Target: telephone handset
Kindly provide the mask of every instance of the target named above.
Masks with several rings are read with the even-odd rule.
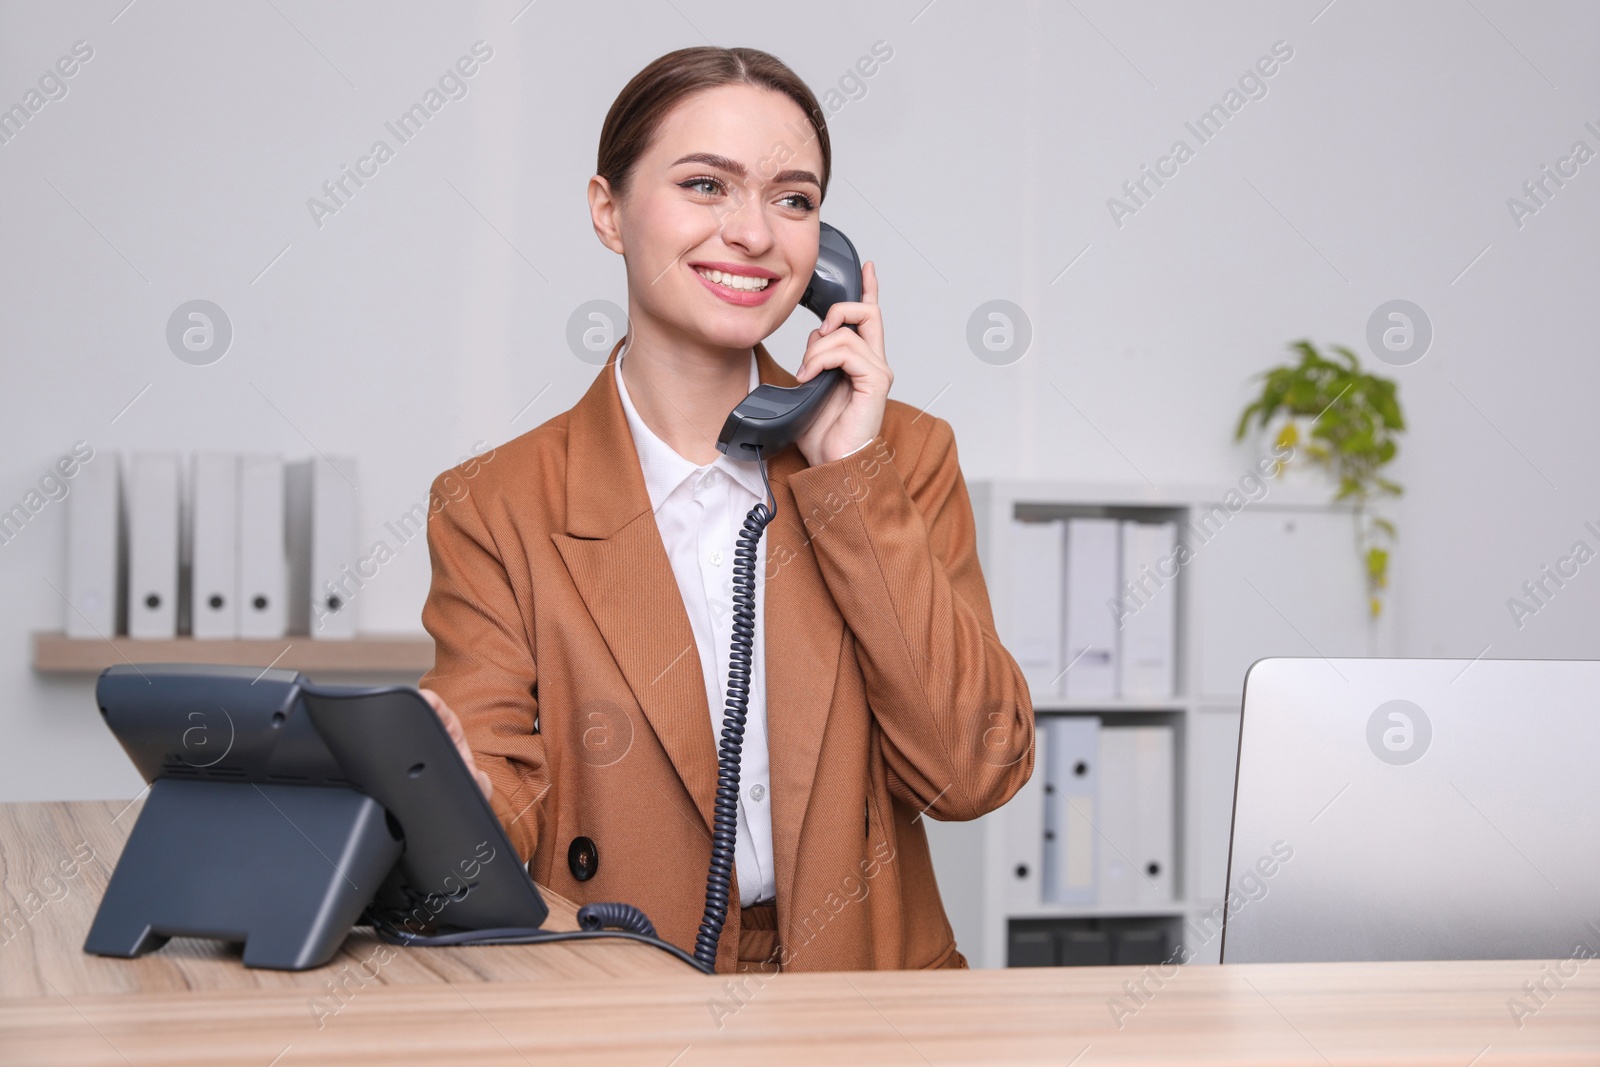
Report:
[[[844,373],[841,368],[829,368],[793,388],[762,383],[728,415],[717,443],[718,449],[736,459],[750,460],[772,456],[795,440],[808,426]],[[839,230],[826,223],[820,224],[818,257],[811,282],[799,303],[823,319],[835,302],[860,302],[863,291],[861,261],[851,241]]]

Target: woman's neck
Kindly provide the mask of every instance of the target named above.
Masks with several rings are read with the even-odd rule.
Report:
[[[712,462],[721,454],[715,444],[728,414],[749,392],[751,349],[739,350],[697,348],[660,342],[631,330],[623,354],[621,373],[632,404],[647,427],[679,455],[700,466]]]

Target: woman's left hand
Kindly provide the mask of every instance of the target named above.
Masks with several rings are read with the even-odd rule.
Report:
[[[846,379],[837,385],[813,422],[795,443],[811,467],[832,462],[859,448],[879,434],[893,376],[886,359],[875,266],[870,260],[863,267],[863,301],[833,304],[822,323],[809,334],[807,348],[795,378],[803,383],[827,368],[843,367]],[[856,324],[858,330],[843,328],[846,323]]]

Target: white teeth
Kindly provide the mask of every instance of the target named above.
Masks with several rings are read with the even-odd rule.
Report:
[[[736,275],[717,270],[707,269],[696,267],[695,270],[702,276],[714,282],[744,291],[761,291],[767,287],[772,279]]]

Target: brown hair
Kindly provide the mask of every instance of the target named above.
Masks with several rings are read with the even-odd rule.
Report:
[[[657,58],[634,76],[617,96],[606,116],[599,141],[597,173],[607,179],[615,196],[624,197],[634,166],[653,141],[660,124],[673,107],[695,92],[728,84],[746,84],[779,92],[794,101],[806,115],[818,142],[822,159],[821,198],[825,197],[831,170],[831,147],[824,114],[811,90],[785,63],[765,51],[741,47],[694,46],[677,50]]]

